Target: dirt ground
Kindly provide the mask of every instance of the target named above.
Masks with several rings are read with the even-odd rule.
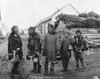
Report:
[[[77,71],[75,71],[75,62],[73,54],[70,60],[69,68],[67,72],[62,72],[62,66],[61,61],[57,62],[59,63],[55,65],[55,75],[53,76],[45,76],[43,75],[44,71],[43,67],[44,68],[42,65],[42,70],[41,74],[34,74],[30,72],[33,69],[32,62],[31,60],[23,60],[20,64],[20,73],[21,71],[22,75],[26,77],[26,79],[93,79],[93,76],[98,76],[100,79],[100,49],[94,49],[93,53],[89,54],[90,55],[84,54],[85,65],[86,67],[85,72]],[[9,61],[2,61],[0,58],[0,79],[10,79],[10,71],[12,67],[12,65],[13,64],[9,63]],[[0,56],[2,56],[6,54],[7,52],[7,40],[5,41],[1,44],[0,45],[1,46],[0,51]],[[24,57],[27,53],[27,39],[25,38],[23,38],[23,49]]]

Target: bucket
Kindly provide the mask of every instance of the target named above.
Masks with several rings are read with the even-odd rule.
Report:
[[[33,62],[37,63],[38,62],[38,58],[34,57],[36,58],[33,58]]]

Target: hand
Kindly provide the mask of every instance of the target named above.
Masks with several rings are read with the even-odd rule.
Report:
[[[20,48],[17,48],[17,50],[20,50]]]
[[[41,57],[43,55],[44,51],[45,50],[41,50]]]
[[[15,59],[15,55],[16,51],[14,49],[13,51],[13,56]]]
[[[17,51],[13,50],[13,54],[14,53]]]
[[[13,63],[16,61],[15,58],[13,58],[9,61]]]
[[[57,54],[60,54],[59,50],[58,52],[57,50]]]
[[[39,52],[37,50],[37,55],[40,56],[41,56]]]
[[[68,49],[72,50],[73,49],[71,45],[70,44]]]

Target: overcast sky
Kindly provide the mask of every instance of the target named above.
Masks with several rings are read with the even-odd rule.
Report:
[[[100,4],[100,0],[0,0],[0,6],[2,17],[2,22],[4,22],[7,26],[11,27],[13,25],[17,25],[21,27],[21,28],[28,27],[32,25],[34,26],[35,25],[41,20],[46,17],[53,13],[55,11],[59,8],[60,8],[69,3],[71,3],[80,13],[83,12],[87,12],[92,11],[96,12],[100,14],[100,8],[99,10]],[[70,13],[73,14],[77,14],[76,11],[75,11],[69,6],[68,6],[63,10],[62,11],[63,13],[70,14]]]

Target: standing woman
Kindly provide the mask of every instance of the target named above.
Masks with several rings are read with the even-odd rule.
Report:
[[[27,48],[28,46],[28,53],[27,58],[28,60],[30,56],[32,56],[33,62],[33,68],[32,72],[36,73],[40,73],[41,69],[41,66],[39,61],[40,53],[40,37],[36,31],[35,32],[35,27],[31,27],[33,26],[29,27],[28,32],[29,32],[28,43]],[[35,62],[35,60],[36,60],[36,61]]]
[[[22,60],[23,56],[22,49],[22,42],[21,38],[18,33],[19,29],[18,31],[18,26],[13,26],[11,29],[12,31],[9,36],[8,41],[8,59],[11,60],[12,60],[12,57],[13,59],[15,54],[15,58],[16,57],[20,60]],[[19,73],[18,70],[19,61],[15,61],[11,72],[13,74],[18,74]]]
[[[57,38],[57,34],[55,33],[55,29],[53,25],[51,24],[49,24],[48,27],[48,33],[45,35],[42,46],[42,52],[45,57],[46,57],[45,66],[45,73],[43,74],[48,75],[49,70],[48,72],[49,68],[48,70],[49,64],[50,63],[51,64],[50,71],[50,75],[54,75],[54,69],[56,58],[55,59],[56,53],[58,50]]]

